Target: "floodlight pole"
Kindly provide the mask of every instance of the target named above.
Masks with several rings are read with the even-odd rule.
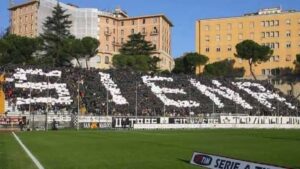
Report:
[[[136,85],[135,98],[135,115],[136,125],[137,123],[137,113],[138,109],[137,104],[137,98],[138,100],[137,96],[138,97],[137,91],[138,93],[138,86],[136,81]]]
[[[80,81],[78,81],[78,105],[77,110],[78,108],[77,115],[77,130],[79,130],[79,119],[80,105]]]
[[[48,131],[48,118],[49,104],[49,76],[46,78],[48,78],[47,81],[47,104],[45,118],[45,131]]]
[[[191,85],[189,82],[189,104],[191,103]],[[189,105],[189,119],[189,120],[191,124],[191,105]]]
[[[108,116],[108,90],[106,90],[106,100],[107,104],[106,109],[106,116]]]

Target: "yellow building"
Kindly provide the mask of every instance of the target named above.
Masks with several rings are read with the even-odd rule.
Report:
[[[171,52],[171,32],[173,25],[169,19],[163,14],[152,15],[132,17],[128,16],[126,12],[118,8],[113,11],[103,11],[93,8],[80,8],[72,4],[66,4],[59,2],[61,7],[69,14],[72,25],[69,31],[77,38],[81,38],[88,36],[98,39],[100,43],[99,50],[99,54],[91,59],[90,60],[89,66],[104,69],[108,69],[112,67],[112,56],[118,53],[120,46],[128,40],[128,36],[133,33],[141,33],[145,35],[145,39],[151,42],[156,46],[156,49],[152,56],[157,56],[162,60],[158,63],[158,67],[162,70],[172,70],[174,66],[174,61]],[[11,4],[10,9],[10,28],[11,33],[22,36],[33,37],[39,36],[43,31],[43,24],[48,16],[51,16],[53,8],[57,5],[58,1],[56,0],[23,0],[23,3],[15,4]],[[80,60],[82,66],[86,64],[85,60]]]
[[[196,52],[203,54],[209,57],[209,63],[211,63],[226,59],[235,59],[235,67],[244,67],[246,71],[245,75],[246,77],[250,76],[248,62],[234,57],[236,44],[248,39],[253,40],[262,45],[266,45],[271,47],[274,53],[270,60],[264,63],[256,64],[254,68],[255,75],[262,78],[275,73],[272,69],[288,67],[294,68],[294,62],[297,53],[300,53],[300,12],[294,11],[295,10],[284,11],[279,8],[269,8],[267,9],[263,9],[255,13],[245,14],[244,16],[223,18],[207,19],[203,19],[196,21],[196,27],[195,42]],[[198,68],[197,73],[203,71]]]

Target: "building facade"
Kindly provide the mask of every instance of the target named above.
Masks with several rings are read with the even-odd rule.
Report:
[[[117,54],[122,44],[128,40],[128,36],[133,33],[142,33],[146,39],[156,46],[156,49],[152,56],[158,56],[161,60],[158,66],[161,70],[172,70],[174,66],[174,61],[171,54],[171,30],[173,25],[166,16],[162,14],[145,16],[129,17],[127,13],[118,8],[111,12],[103,11],[93,8],[80,8],[71,4],[66,4],[59,2],[63,9],[67,10],[66,14],[70,14],[70,19],[72,22],[72,26],[69,31],[77,38],[82,38],[88,36],[98,39],[100,43],[98,55],[90,59],[89,66],[104,69],[112,68],[112,59],[113,55]],[[57,0],[29,0],[19,4],[12,4],[9,9],[10,11],[10,29],[11,33],[22,36],[32,37],[36,37],[43,33],[43,24],[45,21],[46,17],[51,16],[53,8],[58,4]],[[81,59],[82,66],[85,67],[85,61]]]
[[[294,63],[297,53],[300,53],[300,12],[292,10],[288,11],[284,11],[279,8],[270,8],[266,9],[263,9],[255,13],[245,14],[244,16],[224,18],[208,19],[203,19],[196,21],[196,33],[195,42],[196,52],[203,54],[209,57],[209,63],[211,63],[226,59],[235,59],[235,67],[244,67],[246,71],[245,75],[246,77],[250,76],[249,66],[247,61],[233,57],[236,52],[235,46],[244,40],[250,39],[262,45],[267,45],[274,51],[273,55],[269,61],[254,66],[254,74],[262,78],[279,73],[274,69],[281,68],[294,68]],[[201,73],[202,70],[198,68],[196,73]]]

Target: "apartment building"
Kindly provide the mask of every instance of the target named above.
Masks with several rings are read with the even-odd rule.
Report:
[[[201,19],[196,22],[196,29],[195,42],[196,52],[203,54],[209,57],[209,62],[211,63],[226,59],[235,59],[235,67],[244,67],[246,71],[245,75],[246,77],[250,76],[248,62],[234,57],[235,52],[236,54],[235,46],[244,40],[249,39],[254,41],[260,44],[269,46],[274,52],[274,53],[270,60],[264,63],[254,65],[254,73],[262,78],[279,73],[274,69],[289,67],[294,69],[294,62],[297,53],[300,53],[300,12],[293,10],[284,11],[280,8],[260,9],[258,12],[246,14],[243,16],[223,18]],[[201,72],[200,68],[198,68],[197,73]]]
[[[70,31],[76,38],[82,38],[86,36],[90,36],[98,39],[100,43],[99,50],[99,54],[90,60],[89,66],[104,69],[112,68],[112,61],[113,55],[117,54],[122,44],[128,40],[128,36],[133,33],[142,33],[146,39],[156,46],[156,49],[152,55],[160,58],[161,60],[158,65],[161,70],[172,70],[174,66],[174,61],[171,54],[171,30],[173,25],[169,19],[163,14],[131,17],[124,11],[118,8],[113,11],[102,11],[95,8],[80,8],[77,6],[70,4],[66,4],[59,2],[63,9],[67,10],[67,13],[70,14],[70,20],[73,22]],[[19,4],[12,4],[9,9],[10,13],[11,33],[22,36],[35,37],[42,33],[43,33],[43,24],[47,16],[51,16],[53,8],[58,4],[57,0],[29,0]],[[81,62],[83,66],[85,66],[85,62],[83,59]]]

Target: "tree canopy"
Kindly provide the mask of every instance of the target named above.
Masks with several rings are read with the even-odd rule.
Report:
[[[119,51],[121,55],[141,55],[150,56],[152,53],[156,48],[151,42],[145,40],[145,36],[140,33],[136,33],[138,34],[133,34],[128,36],[130,40],[123,44]]]
[[[175,67],[173,70],[174,73],[181,73],[190,74],[194,74],[197,66],[205,65],[209,59],[207,56],[196,53],[186,53],[185,55],[179,58],[175,59]]]
[[[35,59],[34,54],[39,48],[41,43],[40,39],[36,38],[23,37],[15,35],[8,35],[1,39],[0,40],[0,64],[34,64],[36,61],[36,57]]]
[[[257,43],[251,40],[244,40],[244,41],[236,45],[236,49],[237,53],[236,52],[235,57],[243,59],[248,61],[250,67],[250,71],[254,79],[256,80],[256,77],[253,71],[253,64],[256,64],[261,62],[265,62],[269,60],[273,53],[273,51],[267,46],[260,45]]]
[[[245,72],[245,69],[243,68],[234,68],[235,60],[226,60],[228,59],[217,62],[211,63],[212,64],[207,64],[204,69],[203,75],[215,77],[228,77],[232,78],[237,77],[243,77]]]
[[[67,55],[65,55],[64,50],[66,44],[64,43],[66,39],[71,38],[72,38],[72,36],[69,30],[72,24],[72,23],[69,19],[70,15],[66,14],[66,10],[63,10],[61,6],[60,6],[58,2],[57,5],[52,12],[52,16],[48,16],[45,21],[43,30],[44,32],[41,36],[43,40],[43,50],[45,53],[45,57],[44,61],[49,61],[53,64],[51,65],[59,66],[63,66],[68,60]]]
[[[133,34],[129,36],[129,41],[128,41],[122,45],[121,49],[119,50],[120,54],[116,55],[114,55],[113,60],[113,64],[115,68],[120,68],[122,69],[127,68],[132,69],[136,71],[147,72],[149,71],[156,72],[158,71],[158,65],[157,65],[160,60],[160,58],[156,57],[151,57],[151,55],[154,51],[155,50],[155,46],[150,42],[145,40],[143,34],[142,36],[139,32],[138,34]]]

